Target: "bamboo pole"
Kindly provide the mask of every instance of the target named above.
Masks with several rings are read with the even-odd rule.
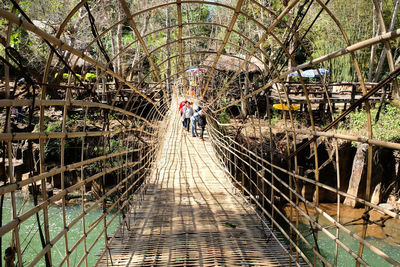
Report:
[[[0,16],[8,20],[9,21],[14,23],[25,29],[34,33],[40,37],[46,40],[55,46],[70,52],[76,56],[98,68],[105,72],[106,72],[115,78],[128,86],[137,93],[143,97],[150,102],[163,118],[164,116],[158,109],[157,105],[150,99],[134,86],[130,83],[125,80],[125,79],[104,66],[104,65],[85,55],[68,45],[63,42],[59,39],[41,30],[32,24],[24,20],[19,18],[12,14],[0,8]]]
[[[82,216],[82,222],[83,236],[82,236],[84,244],[84,251],[86,255],[88,253],[87,248],[87,236],[88,234],[86,230],[86,220],[85,216]],[[86,212],[85,211],[85,200],[86,188],[86,184],[83,184],[81,188],[82,194],[81,193],[82,201],[81,203],[82,207],[82,213]],[[86,138],[82,136],[81,141],[82,139],[81,152],[81,162],[85,162],[85,144]],[[85,110],[83,131],[86,131],[86,119],[88,116],[88,112],[89,108],[87,107],[86,106]],[[83,164],[80,169],[80,173],[81,177],[80,178],[80,182],[84,182],[85,180],[85,176]],[[85,262],[85,266],[88,267],[88,262],[86,258]],[[97,86],[99,86],[98,84],[97,82]]]
[[[215,101],[215,99],[217,99],[227,90],[230,83],[239,75],[240,71],[244,68],[246,64],[251,58],[260,45],[261,44],[262,44],[269,35],[273,35],[272,31],[274,30],[274,29],[278,24],[296,4],[297,4],[298,0],[291,0],[290,2],[281,13],[273,22],[267,29],[266,31],[257,43],[255,47],[253,48],[251,52],[246,58],[239,68],[227,83],[219,92],[216,98],[209,104],[212,105]],[[203,99],[207,91],[206,88],[203,93]],[[275,38],[278,43],[279,43],[279,39]],[[280,46],[284,49],[285,49],[284,45]]]
[[[35,107],[39,106],[64,106],[64,105],[80,107],[86,107],[104,109],[111,111],[117,112],[121,114],[129,116],[142,121],[148,125],[153,127],[157,127],[156,126],[144,118],[127,110],[122,109],[117,107],[110,106],[106,104],[104,104],[93,102],[78,100],[70,100],[67,102],[64,100],[34,100]],[[0,100],[0,107],[15,106],[25,106],[32,105],[32,100]]]
[[[183,44],[182,37],[183,33],[182,10],[182,0],[177,0],[176,3],[177,10],[178,30],[177,39],[178,37],[178,45],[179,63],[180,69],[183,86],[184,94],[188,93],[187,92],[187,86],[185,78],[184,56],[183,51]]]
[[[0,140],[5,141],[21,140],[25,140],[44,139],[42,140],[51,139],[74,138],[84,137],[107,136],[115,135],[120,133],[129,132],[137,132],[145,134],[149,136],[154,136],[154,134],[140,129],[133,128],[127,129],[108,131],[100,132],[102,131],[84,132],[70,132],[66,133],[60,132],[49,132],[27,133],[12,133],[0,134]]]
[[[33,215],[52,204],[59,200],[67,194],[79,188],[83,185],[91,182],[101,177],[106,174],[114,172],[121,168],[129,166],[134,166],[139,164],[139,162],[132,162],[130,163],[125,163],[124,165],[111,168],[107,169],[88,178],[69,187],[38,205],[12,220],[7,224],[0,228],[0,236],[2,236],[19,225],[24,221],[28,219]],[[156,148],[152,148],[146,155],[151,152]],[[142,167],[136,171],[140,171],[143,167]]]
[[[64,165],[65,161],[65,148],[66,138],[64,137],[62,138],[61,139],[61,156],[60,154],[61,160],[60,165],[61,169]],[[70,266],[69,257],[68,232],[66,231],[64,236],[65,252],[65,253],[67,260],[66,262],[68,267]],[[65,103],[63,110],[62,125],[62,131],[63,133],[67,133],[66,124],[68,108],[66,104]],[[64,196],[62,199],[62,215],[64,229],[66,226],[66,200]],[[65,190],[65,172],[63,171],[60,176],[61,182],[61,190]],[[66,103],[67,103],[70,98],[71,91],[68,88],[65,97]],[[70,84],[71,83],[72,75],[69,74],[68,84]],[[42,186],[43,188],[43,184],[42,182]],[[46,183],[45,186],[46,188]]]
[[[211,70],[203,90],[202,97],[203,99],[208,89],[210,81],[213,75],[215,68],[222,53],[228,41],[231,34],[233,28],[236,22],[242,7],[244,1],[242,0],[238,0],[236,4],[235,10],[228,27],[222,44],[219,48],[216,56],[212,65]]]
[[[161,81],[161,79],[156,67],[151,57],[147,47],[143,39],[143,38],[138,30],[131,14],[128,6],[125,0],[119,0],[120,3],[126,15],[130,25],[135,33],[135,34],[141,45],[149,61],[152,68],[154,74],[160,86],[163,93],[164,100],[168,107],[169,107],[169,103],[165,89],[165,87]]]
[[[221,107],[216,110],[212,110],[213,114],[219,112],[229,107],[237,104],[243,100],[243,99],[247,99],[269,88],[275,83],[277,83],[279,78],[283,78],[295,71],[303,69],[326,61],[341,56],[345,55],[349,53],[354,52],[369,46],[379,43],[384,40],[390,40],[396,38],[400,36],[400,29],[396,29],[396,30],[359,42],[355,44],[350,45],[344,48],[325,55],[299,65],[288,70],[284,72],[277,78],[273,79],[262,87],[245,96],[241,99],[231,102],[231,103]]]
[[[310,205],[313,208],[320,214],[322,215],[337,227],[341,230],[355,239],[366,246],[375,253],[390,263],[396,265],[400,264],[396,261],[388,256],[379,249],[372,245],[368,242],[354,233],[349,230],[341,224],[335,220],[329,215],[318,207],[313,203],[306,200],[281,179],[275,175],[277,180],[283,185],[295,194],[301,199],[305,202],[306,205]],[[318,229],[322,231],[329,236],[343,248],[353,256],[355,260],[365,265],[367,264],[357,254],[347,249],[346,245],[336,239],[335,236],[328,231],[317,222],[312,219],[308,215],[292,202],[288,196],[287,196],[277,188],[275,187],[276,192],[278,192],[298,210],[304,216],[311,222],[316,225]],[[321,256],[320,259],[329,266],[331,265]],[[314,255],[318,255],[314,249]],[[266,181],[271,187],[271,184],[266,180]]]
[[[397,219],[400,219],[400,215],[396,213],[385,208],[383,208],[370,202],[365,200],[366,199],[359,198],[353,195],[349,194],[345,192],[339,191],[335,188],[305,177],[298,175],[283,168],[268,161],[252,152],[250,152],[253,157],[257,158],[257,160],[266,164],[286,174],[291,175],[295,178],[314,185],[329,191],[334,192],[338,194],[343,197],[347,197],[354,200],[359,203],[366,205],[383,213]],[[237,144],[238,146],[242,146],[241,145],[227,136],[225,137],[230,138],[230,142]],[[300,133],[303,132],[298,129],[296,130]]]
[[[84,167],[90,164],[99,161],[104,159],[102,158],[109,159],[119,156],[120,154],[131,153],[138,151],[138,149],[131,149],[120,152],[94,158],[67,165],[61,168],[55,168],[45,173],[43,173],[15,183],[1,187],[0,188],[0,196],[10,192],[20,189],[29,184],[35,182],[39,180],[48,178],[61,173],[61,172],[75,169],[80,167]]]
[[[296,246],[296,244],[290,237],[278,222],[272,217],[268,211],[267,211],[262,207],[258,205],[258,206],[271,220],[292,245],[295,247],[298,252],[304,259],[304,260],[310,264],[307,258],[300,249],[300,248]],[[305,244],[315,253],[317,253],[317,255],[321,260],[326,262],[326,261],[321,254],[312,247],[299,231],[299,230],[292,225],[290,220],[275,206],[273,206],[273,208],[277,214],[279,214],[289,225],[296,233],[296,234],[300,236]],[[254,201],[258,201],[255,198],[248,189],[243,186],[241,186],[242,190],[248,194]],[[248,165],[251,169],[252,168],[248,162],[242,159],[241,161],[243,165]],[[274,190],[280,194],[281,194],[281,191],[275,187],[274,186]],[[223,145],[217,146],[219,145],[215,146],[220,149]],[[246,175],[247,179],[249,179],[250,178]],[[221,142],[217,142],[218,145]],[[241,168],[243,169],[243,166]],[[244,174],[243,170],[242,172]]]
[[[86,214],[92,210],[98,205],[104,202],[105,198],[106,198],[116,191],[121,186],[117,185],[113,189],[108,191],[102,198],[97,201],[95,205],[91,206],[88,210],[84,211],[81,215],[76,218],[47,245],[35,258],[30,264],[29,266],[34,266],[51,248],[65,233],[69,229],[74,225],[79,222],[82,217]],[[66,189],[62,192],[56,196],[50,199],[50,204],[53,203],[53,200],[56,201],[64,196],[69,193],[83,185],[79,183]],[[100,173],[89,178],[85,181],[89,182],[95,179],[97,179],[103,176],[103,173]],[[125,183],[125,180],[129,180],[135,173],[140,171],[144,166],[143,166],[132,174],[124,179],[121,183]],[[106,213],[102,215],[97,222],[97,225],[112,209],[111,207]],[[26,219],[31,216],[24,214],[23,217],[19,217],[17,221],[22,222],[26,217]],[[117,170],[121,167],[116,167],[109,170],[106,170],[105,173],[109,173]],[[89,250],[90,251],[96,243],[98,241],[95,241]],[[140,180],[138,180],[130,186],[133,187]],[[92,231],[96,227],[94,226],[88,232]],[[39,212],[37,208],[30,211],[35,210],[35,212]],[[43,206],[47,203],[43,203],[38,206]],[[104,230],[98,235],[101,236]],[[148,155],[151,151],[150,152],[144,155]],[[138,164],[136,161],[134,164]],[[98,236],[97,240],[100,238]],[[66,260],[64,258],[63,262]],[[127,193],[128,191],[124,192]]]
[[[8,141],[6,146],[8,162],[9,162],[8,171],[8,175],[10,184],[15,183],[14,168],[13,164],[12,147],[12,141]],[[22,266],[22,256],[20,244],[19,229],[18,227],[13,230],[12,235],[12,240],[11,247],[14,247],[14,241],[15,239],[15,250],[17,254],[18,266]],[[11,99],[10,88],[10,71],[9,67],[6,63],[4,66],[5,90],[5,97]],[[11,133],[11,107],[8,107],[6,114],[6,129],[7,133]],[[11,192],[12,217],[14,220],[17,216],[15,195],[15,191]],[[13,24],[11,23],[7,26],[6,45],[9,45],[10,41],[11,33]],[[7,52],[4,59],[9,60]],[[3,206],[0,215],[3,216]],[[12,11],[14,13],[16,9],[15,9],[14,5]],[[7,177],[3,180],[7,181]],[[4,242],[1,238],[0,242]],[[3,255],[1,250],[0,255]],[[2,260],[0,258],[0,263]],[[5,151],[2,152],[5,154]]]

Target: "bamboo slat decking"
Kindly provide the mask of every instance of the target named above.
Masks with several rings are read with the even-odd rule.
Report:
[[[110,247],[110,251],[99,261],[99,266],[113,265],[118,266],[151,266],[155,265],[192,266],[289,266],[290,257],[285,247],[260,221],[250,205],[235,193],[228,178],[215,155],[207,135],[205,143],[183,130],[178,114],[173,107],[170,122],[165,133],[165,138],[157,160],[153,167],[153,173],[147,184],[146,192],[139,208],[129,214],[129,231],[125,228],[117,234]]]

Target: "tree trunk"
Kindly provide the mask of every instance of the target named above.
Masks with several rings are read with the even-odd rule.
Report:
[[[112,38],[111,36],[111,45],[112,55],[116,55],[117,51],[116,46],[115,38]],[[118,73],[118,64],[115,64],[114,69],[115,72]],[[115,30],[111,30],[111,33],[115,33]],[[114,36],[114,34],[111,35]]]
[[[245,80],[242,88],[240,89],[242,101],[241,102],[241,109],[243,118],[245,118],[248,114],[248,103],[249,99],[242,99],[249,93],[249,89],[248,72],[248,64],[247,62],[244,77]],[[239,85],[240,83],[240,79],[241,75],[239,75]]]
[[[289,44],[289,54],[292,54],[295,48],[296,36],[293,37]],[[293,25],[294,9],[291,9],[288,14],[288,25],[292,25],[291,26],[293,29]],[[293,63],[291,59],[289,57],[288,64],[288,69],[291,69]],[[289,37],[290,35],[290,31],[288,28],[288,32],[287,33]],[[286,80],[289,81],[290,77],[288,76],[287,75]],[[285,7],[287,5],[286,3]]]
[[[372,81],[372,77],[374,65],[374,60],[376,52],[377,45],[375,44],[371,46],[370,63],[369,71],[368,76],[368,82],[370,82]],[[379,31],[379,26],[377,22],[377,13],[375,8],[373,8],[373,32],[372,37],[374,37],[378,35]]]
[[[132,69],[139,58],[140,52],[140,45],[141,44],[137,43],[137,46],[134,58],[131,65],[131,70],[132,68],[129,78],[129,80],[133,80],[134,70]],[[149,23],[150,18],[151,16],[151,12],[148,12],[148,13],[145,20],[144,26],[140,34],[142,36],[146,33]]]
[[[187,23],[190,23],[189,15],[190,11],[191,13],[190,6],[189,4],[187,7],[186,13]],[[193,59],[192,54],[191,52],[189,55],[190,66],[193,66]],[[191,36],[190,26],[189,28],[188,26],[188,38],[192,37]],[[189,43],[189,47],[190,53],[192,50],[192,46],[190,41]]]
[[[166,51],[168,60],[167,61],[167,66],[166,75],[167,75],[166,79],[166,83],[167,97],[168,97],[168,99],[171,94],[170,81],[171,71],[170,52],[170,45],[168,44],[170,41],[170,30],[168,27],[166,34],[166,44],[167,42]],[[166,26],[169,27],[170,27],[170,6],[167,6],[166,11]]]
[[[117,49],[116,49],[118,53],[120,53],[122,49],[122,24],[119,24],[117,27]],[[115,71],[121,76],[122,76],[123,70],[121,62],[121,55],[119,54],[117,58],[117,66]],[[118,11],[118,20],[119,22],[122,18],[121,17],[122,11],[120,5],[117,6],[119,6]]]

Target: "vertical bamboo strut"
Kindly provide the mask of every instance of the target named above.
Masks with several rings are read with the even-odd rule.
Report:
[[[306,216],[311,223],[315,224],[318,229],[323,231],[333,240],[353,256],[356,261],[364,265],[367,265],[357,254],[352,251],[340,241],[336,239],[334,235],[330,233],[325,229],[318,223],[316,221],[312,220],[310,216],[303,211],[297,206],[293,205],[297,210],[301,212],[303,216]],[[400,264],[389,257],[388,258],[386,254],[384,257],[382,252],[377,252],[377,249],[358,237],[359,238],[355,238],[362,243],[368,246],[371,250],[376,252],[378,256],[379,255],[384,258],[390,263],[396,266],[400,265]],[[317,212],[325,216],[328,215],[322,211],[317,207],[309,202],[303,199],[296,191],[292,189],[286,184],[285,185],[291,191],[304,201],[306,205],[311,205],[315,208]],[[341,230],[345,230],[345,233],[350,234],[355,237],[357,237],[356,235],[338,223],[332,218],[329,218],[330,221],[335,222],[335,225],[341,228]],[[314,250],[315,255],[319,257],[322,262],[330,266],[330,264],[319,254],[317,250]],[[277,190],[284,198],[290,201],[289,197],[284,194],[279,190]],[[219,138],[229,138],[220,133],[219,134],[223,137],[216,137]],[[247,158],[248,157],[247,153],[243,153],[242,155]],[[220,143],[223,148],[227,143]],[[247,193],[251,193],[248,189],[244,188]],[[242,162],[245,164],[246,160],[242,158]],[[282,180],[278,179],[282,184],[284,184]],[[279,215],[284,216],[283,213]],[[300,237],[304,238],[301,234]],[[251,165],[247,163],[249,166]],[[294,204],[293,202],[290,204]],[[286,219],[285,217],[282,218]]]
[[[339,192],[341,183],[340,182],[341,177],[340,174],[340,168],[339,159],[340,161],[339,154],[339,147],[337,138],[334,138],[335,151],[337,175],[337,189]],[[340,212],[340,196],[341,195],[337,194],[337,211],[336,209],[337,218],[336,220],[340,222],[341,217],[339,216],[341,215]],[[337,266],[338,256],[338,249],[339,247],[337,243],[335,245],[334,265],[335,266]],[[340,232],[338,227],[336,227],[336,238],[339,239]]]
[[[8,174],[10,178],[10,183],[15,182],[13,161],[12,150],[12,141],[7,141],[7,154],[9,171]],[[19,229],[17,226],[12,233],[12,242],[15,238],[15,247],[17,254],[18,266],[22,266],[23,262],[22,261],[22,256],[20,244]],[[11,98],[10,89],[10,70],[8,65],[4,65],[5,90],[5,94],[6,98]],[[8,116],[6,116],[6,128],[8,133],[11,133],[11,107],[7,107],[7,112]],[[15,196],[15,191],[11,192],[12,206],[12,216],[14,220],[17,216]],[[13,24],[9,23],[7,30],[7,35],[6,44],[9,45],[10,43],[11,32]],[[10,60],[6,52],[5,59]],[[12,247],[14,246],[13,241],[10,246]],[[15,8],[14,6],[12,12],[15,12]],[[0,242],[4,242],[1,238]],[[3,213],[3,209],[0,212]],[[4,216],[1,213],[0,216]],[[1,261],[4,259],[0,259],[0,263]],[[2,209],[5,207],[3,205]],[[3,248],[3,246],[0,247]]]
[[[83,235],[84,241],[83,239],[84,245],[84,256],[88,255],[87,244],[87,237],[86,224],[86,220],[85,216],[82,216],[82,223]],[[82,199],[81,203],[82,207],[81,206],[82,214],[85,210],[85,202],[86,186],[84,182],[81,188],[81,193]],[[86,138],[82,136],[81,153],[81,161],[85,161],[85,152],[84,154],[85,148],[85,144]],[[86,131],[87,124],[86,121],[88,116],[88,112],[89,108],[87,106],[85,109],[84,122],[83,131]],[[81,179],[82,183],[85,179],[84,168],[82,165],[80,169]],[[88,267],[88,261],[86,256],[85,259],[85,266]],[[98,87],[98,82],[97,84],[97,89]]]
[[[226,84],[224,86],[217,95],[217,97],[209,104],[211,105],[218,99],[222,96],[222,95],[228,88],[230,84],[237,76],[251,58],[258,48],[272,32],[273,30],[278,24],[292,8],[296,5],[299,0],[292,0],[288,5],[277,18],[273,21],[272,25],[268,27],[266,31],[246,58],[239,68]],[[206,89],[203,94],[204,96],[206,92]]]
[[[169,107],[169,103],[166,92],[165,91],[165,87],[161,80],[160,76],[150,55],[146,45],[141,35],[136,26],[136,24],[133,19],[128,6],[125,0],[119,0],[120,3],[127,17],[130,24],[130,25],[134,31],[136,36],[140,43],[149,61],[152,68],[154,74],[160,86],[163,93],[164,100],[168,107]]]
[[[218,140],[214,146],[219,152],[224,147],[226,147],[229,138],[228,138],[216,130],[218,137],[213,134],[213,138]],[[245,152],[241,151],[242,156],[247,159],[241,158],[242,165],[243,164],[242,168],[241,173],[246,177],[250,184],[254,184],[250,177],[244,171],[244,166],[247,165],[252,169],[251,162],[248,161],[248,155],[250,151]],[[286,238],[288,238],[289,242],[296,247],[297,252],[300,252],[298,247],[296,245],[290,238],[290,237],[283,229],[275,220],[262,206],[258,205],[263,211],[272,221],[272,223],[276,224],[277,228],[282,231]],[[250,189],[248,189],[244,186],[242,186],[242,190],[243,190],[257,203],[259,203],[253,194],[252,196]],[[272,208],[277,211],[277,212],[286,222],[290,223],[290,220],[285,217],[279,209],[275,206]],[[305,243],[311,248],[312,246],[308,242],[302,235],[300,235]],[[310,264],[306,259],[303,253],[300,253],[305,260]],[[322,261],[323,257],[317,252],[316,252]],[[280,194],[283,193],[279,190],[275,190]],[[297,229],[295,228],[293,229],[299,234]],[[221,154],[221,157],[224,157],[224,154]],[[272,184],[268,183],[270,186]],[[214,128],[212,131],[214,132]]]
[[[65,104],[63,108],[62,127],[62,132],[66,134],[67,130],[66,129],[66,124],[68,109],[67,104]],[[65,161],[65,148],[66,138],[62,138],[61,141],[61,160],[60,164],[61,168],[64,167]],[[68,232],[65,232],[64,238],[65,246],[65,251],[67,266],[68,267],[70,266],[69,257],[68,235]],[[66,200],[65,195],[62,199],[62,210],[63,226],[65,229],[67,224],[66,221]],[[65,171],[61,172],[61,190],[64,190],[65,186]],[[71,92],[69,88],[66,92],[65,99],[66,101],[70,100],[70,96]],[[71,84],[72,80],[72,76],[70,72],[69,75],[68,84]],[[42,183],[42,188],[43,186],[46,188],[46,184],[44,185]]]
[[[238,0],[234,12],[234,14],[231,20],[227,29],[227,31],[223,40],[223,44],[221,45],[219,49],[212,65],[211,70],[208,76],[204,89],[203,90],[202,97],[203,99],[208,89],[209,84],[215,70],[215,68],[222,53],[228,41],[234,26],[236,22],[243,4],[244,0]]]
[[[176,3],[177,9],[178,29],[178,43],[179,63],[183,88],[183,94],[187,94],[187,86],[185,78],[184,56],[183,49],[183,44],[182,37],[183,33],[182,10],[182,5],[181,0],[177,0]]]
[[[366,200],[369,200],[369,195],[371,183],[370,184],[372,173],[372,147],[370,144],[368,147],[368,160],[367,175],[366,196]],[[364,79],[354,52],[350,52],[357,75],[364,95],[368,94],[364,83]],[[330,11],[321,1],[322,0],[317,0],[321,7],[325,9],[330,15],[342,33],[343,37],[349,47],[351,44],[348,37],[343,29],[342,25],[338,21],[336,18]],[[372,138],[373,134],[372,127],[372,123],[370,111],[370,107],[369,102],[366,102],[365,105],[367,115],[368,129],[368,138]],[[364,244],[360,243],[358,255],[361,257],[363,252],[363,245]],[[364,223],[363,230],[366,234],[366,229],[367,225]],[[358,267],[359,263],[357,261],[356,266]],[[362,234],[364,239],[366,237]]]

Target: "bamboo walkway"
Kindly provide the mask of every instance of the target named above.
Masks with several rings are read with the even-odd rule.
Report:
[[[152,266],[156,265],[165,266],[289,266],[290,257],[282,244],[270,232],[268,227],[262,224],[249,204],[239,196],[235,194],[229,179],[219,164],[207,135],[204,142],[183,130],[178,114],[170,114],[170,119],[166,127],[165,138],[151,177],[147,184],[147,188],[140,206],[130,214],[130,227],[118,233],[105,257],[99,261],[99,266]]]

